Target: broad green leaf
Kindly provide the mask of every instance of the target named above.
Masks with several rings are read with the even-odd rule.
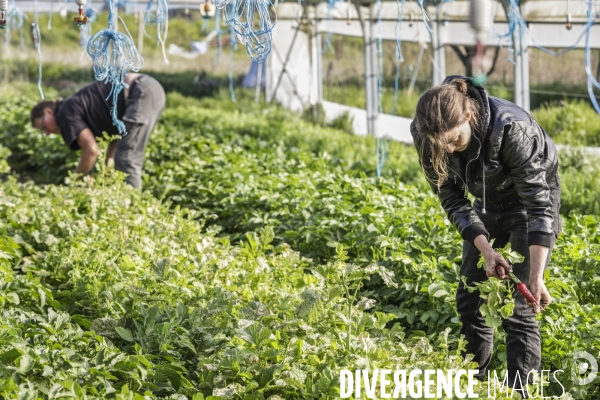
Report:
[[[16,348],[12,348],[12,349],[1,354],[0,355],[0,363],[5,364],[11,364],[17,359],[23,355],[22,351]]]
[[[121,338],[125,340],[130,342],[134,341],[134,338],[130,330],[129,329],[117,326],[116,328],[115,326],[115,331],[118,333]]]

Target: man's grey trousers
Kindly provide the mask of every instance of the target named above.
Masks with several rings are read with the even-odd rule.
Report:
[[[165,106],[166,97],[163,89],[159,82],[147,75],[140,75],[130,85],[129,94],[126,100],[126,109],[123,119],[128,134],[118,140],[114,157],[115,168],[128,174],[126,182],[136,188],[142,188],[142,170],[145,150],[149,137]]]

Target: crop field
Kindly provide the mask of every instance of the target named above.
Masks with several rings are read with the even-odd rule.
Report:
[[[120,174],[98,162],[94,174],[83,182],[72,182],[68,174],[78,160],[57,137],[46,137],[28,125],[29,110],[36,101],[35,87],[26,84],[0,98],[0,315],[0,397],[8,399],[65,398],[114,399],[263,399],[340,398],[340,369],[468,369],[477,365],[460,355],[466,344],[460,336],[455,299],[461,255],[460,239],[425,182],[413,148],[393,142],[383,176],[375,179],[375,141],[311,123],[277,106],[206,98],[201,100],[170,92],[168,106],[146,149],[143,194],[126,187]],[[555,302],[540,316],[543,369],[564,370],[566,398],[599,398],[600,378],[583,387],[567,383],[573,367],[570,356],[575,349],[588,349],[600,358],[600,163],[578,151],[561,154],[563,232],[554,251],[545,281]],[[497,328],[491,370],[507,368],[503,331]],[[550,391],[559,396],[562,388],[553,381]],[[480,384],[481,398],[487,389]]]

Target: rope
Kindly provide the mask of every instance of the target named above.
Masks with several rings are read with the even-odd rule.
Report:
[[[230,28],[230,55],[229,78],[229,87],[231,100],[232,102],[236,102],[235,91],[234,92],[233,79],[233,56],[234,46],[236,47],[235,50],[237,50],[237,43],[235,39],[234,33],[232,28]]]
[[[508,39],[509,51],[509,62],[516,64],[513,58],[514,52],[514,34],[516,29],[519,28],[519,40],[524,43],[527,36],[532,41],[533,46],[547,54],[557,57],[575,49],[583,37],[585,37],[584,54],[585,69],[588,79],[588,93],[592,104],[597,112],[600,114],[600,107],[594,93],[594,87],[600,89],[600,84],[595,78],[591,68],[590,48],[589,41],[590,33],[593,26],[600,18],[594,11],[595,0],[581,0],[587,7],[586,24],[584,30],[579,36],[573,45],[560,51],[556,52],[539,45],[535,38],[531,35],[521,14],[519,8],[519,0],[509,0],[508,22],[509,30],[504,34],[499,34],[492,25],[492,34],[498,37],[500,47],[502,40]],[[570,13],[568,13],[568,19],[570,23]],[[523,50],[526,47],[522,46]]]
[[[51,30],[52,28],[52,21],[54,5],[55,0],[53,0],[51,1],[49,17],[48,21],[47,30]]]
[[[106,101],[112,96],[113,104],[111,110],[112,121],[122,136],[127,134],[124,123],[118,119],[118,111],[117,106],[118,96],[122,89],[129,86],[124,81],[126,75],[129,70],[136,72],[143,66],[144,61],[134,44],[132,37],[122,19],[121,21],[128,35],[115,31],[115,0],[108,0],[109,9],[108,28],[97,33],[87,42],[87,52],[92,57],[95,79],[113,85]]]
[[[270,10],[276,15],[270,0],[217,0],[213,2],[218,9],[224,9],[226,21],[237,35],[239,41],[246,46],[246,50],[251,59],[258,63],[264,62],[272,50],[272,31],[276,23],[271,21]]]
[[[325,44],[323,47],[322,54],[325,54],[329,49],[331,52],[331,54],[335,54],[335,51],[333,47],[331,42],[333,37],[333,33],[331,30],[326,32],[325,39]],[[333,24],[333,20],[332,11],[336,6],[337,1],[341,0],[327,0],[328,22],[330,26]]]
[[[88,23],[80,27],[80,46],[86,48],[89,40],[92,35],[92,23],[97,21],[97,12],[93,7],[92,9],[91,0],[86,5],[85,11],[85,15],[88,19]]]
[[[519,5],[519,0],[508,0],[509,8],[507,12],[508,24],[508,31],[504,34],[498,33],[492,23],[492,35],[497,36],[499,46],[502,47],[502,40],[508,40],[509,57],[509,61],[515,65],[514,54],[514,34],[517,28],[520,35],[519,39],[523,45],[524,41],[524,34],[527,30],[527,25],[520,12]],[[521,46],[522,50],[525,46]]]
[[[217,49],[215,53],[213,60],[213,67],[216,67],[220,58],[222,57],[222,35],[225,31],[221,29],[221,25],[222,25],[221,21],[223,9],[217,9],[215,15],[215,28],[217,32]]]
[[[396,41],[396,60],[401,61],[399,62],[404,62],[403,56],[401,51],[402,35],[403,12],[405,3],[406,0],[396,0],[398,10],[398,14],[395,31]]]
[[[147,5],[144,17],[144,32],[147,37],[152,38],[156,38],[161,46],[163,58],[166,64],[169,64],[166,54],[165,47],[165,43],[167,38],[168,28],[168,7],[169,5],[168,0],[157,0],[155,13],[152,10],[152,6],[155,0],[150,0]],[[147,33],[146,27],[150,25],[156,25],[156,36],[152,36]]]
[[[423,0],[417,0],[422,12],[423,21],[427,29],[432,36],[434,35],[434,33],[429,23],[429,18],[425,9],[424,5]]]
[[[7,25],[7,29],[6,33],[9,34],[9,31],[19,31],[21,47],[24,52],[25,49],[24,36],[23,31],[23,27],[24,21],[28,19],[27,15],[19,8],[15,4],[14,0],[11,0],[11,7],[8,12],[6,16]],[[7,52],[8,50],[8,41],[7,43]]]
[[[395,56],[396,54],[395,65],[394,93],[390,114],[395,116],[395,112],[397,104],[399,88],[400,67],[400,63],[405,61],[401,51],[402,35],[403,12],[405,3],[405,0],[396,0],[398,9],[398,15],[395,32],[396,39]]]
[[[594,91],[594,87],[600,89],[600,83],[595,77],[591,67],[590,47],[589,43],[590,33],[591,28],[597,20],[593,18],[593,9],[594,3],[590,0],[582,0],[587,6],[587,11],[586,34],[584,57],[585,65],[585,70],[587,75],[588,81],[587,83],[589,96],[592,103],[597,113],[600,114],[600,106],[595,96]]]
[[[378,32],[377,43],[378,73],[377,77],[378,89],[378,112],[383,114],[382,97],[383,71],[383,48],[382,44],[383,40],[382,27],[381,0],[377,0],[378,13],[377,16]],[[382,173],[383,168],[387,159],[389,151],[389,138],[385,137],[376,137],[376,167],[377,177],[380,178]]]
[[[45,100],[44,93],[42,87],[42,69],[43,65],[41,49],[41,35],[39,27],[39,5],[38,0],[34,0],[35,7],[34,18],[34,22],[32,25],[31,30],[34,46],[37,51],[39,63],[38,68],[38,89],[42,100]]]

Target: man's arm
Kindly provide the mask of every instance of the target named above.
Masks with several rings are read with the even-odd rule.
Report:
[[[117,141],[115,140],[114,140],[109,143],[107,150],[105,163],[108,165],[109,159],[114,159],[114,157],[116,150]]]
[[[82,154],[78,165],[75,171],[76,174],[86,175],[92,168],[99,154],[99,148],[94,136],[90,129],[86,128],[87,129],[83,129],[77,137],[77,143],[82,150]]]

